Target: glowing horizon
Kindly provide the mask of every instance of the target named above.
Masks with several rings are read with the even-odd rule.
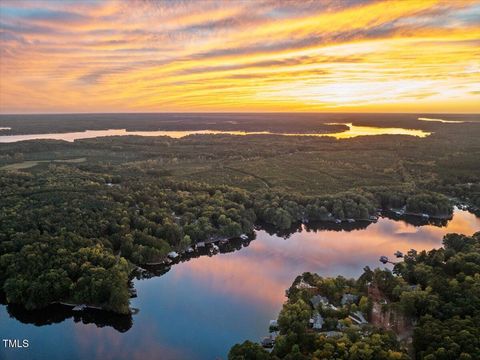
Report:
[[[0,113],[212,112],[331,112],[470,113],[480,113],[480,1],[447,1],[431,0],[382,1],[334,0],[314,1],[142,1],[17,1],[3,0],[0,5]]]

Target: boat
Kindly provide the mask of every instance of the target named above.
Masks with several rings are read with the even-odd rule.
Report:
[[[72,311],[82,311],[86,309],[87,307],[87,305],[83,304],[79,304],[81,305],[77,305],[73,307]]]

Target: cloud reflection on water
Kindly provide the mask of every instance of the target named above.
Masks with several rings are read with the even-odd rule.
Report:
[[[98,327],[93,324],[73,323],[69,320],[49,326],[38,327],[9,318],[0,321],[0,331],[8,336],[21,338],[27,334],[32,343],[32,349],[53,339],[61,339],[56,346],[41,350],[51,359],[73,358],[80,359],[139,359],[160,358],[165,360],[225,358],[231,345],[249,339],[256,341],[266,334],[269,320],[275,318],[285,299],[284,293],[296,276],[305,271],[314,271],[323,276],[336,276],[357,277],[366,265],[373,267],[382,266],[378,261],[380,255],[392,256],[396,250],[407,251],[411,248],[419,250],[440,247],[442,238],[447,233],[456,232],[470,235],[480,230],[480,219],[469,213],[457,210],[452,220],[442,227],[430,225],[417,226],[384,218],[362,230],[344,231],[310,231],[304,230],[292,234],[286,239],[259,230],[254,241],[239,251],[208,257],[195,258],[175,266],[163,276],[134,282],[139,296],[132,300],[132,306],[140,309],[139,313],[133,316],[133,326],[124,334],[108,326]],[[28,359],[28,353],[6,353],[5,359]]]

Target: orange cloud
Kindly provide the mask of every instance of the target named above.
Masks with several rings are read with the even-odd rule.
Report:
[[[255,3],[207,1],[195,2],[63,2],[45,1],[3,1],[0,6],[0,112],[66,112],[177,111],[374,111],[479,112],[480,4],[476,1],[438,1],[320,2],[316,3],[259,1]]]

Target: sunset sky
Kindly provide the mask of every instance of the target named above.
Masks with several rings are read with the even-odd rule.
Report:
[[[0,113],[106,112],[291,111],[431,112],[480,112],[480,1],[432,1],[428,0],[406,1],[306,1],[257,0],[247,1],[41,1],[1,0],[0,9]]]

